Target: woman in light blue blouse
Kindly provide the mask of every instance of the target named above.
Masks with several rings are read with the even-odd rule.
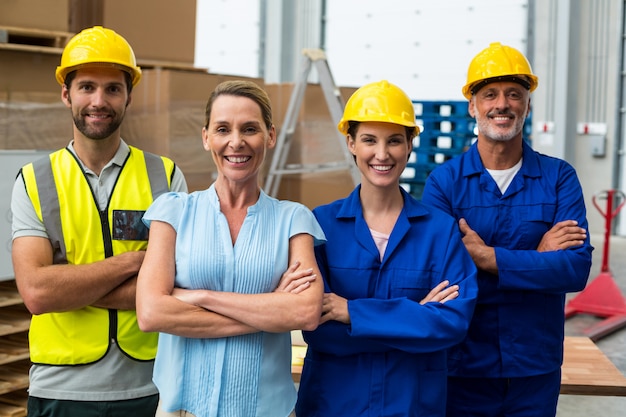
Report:
[[[209,98],[206,109],[206,123],[202,130],[203,147],[212,154],[218,173],[217,179],[208,189],[190,194],[169,193],[156,200],[144,216],[144,221],[150,228],[150,241],[138,279],[137,306],[139,324],[142,330],[160,332],[159,347],[154,369],[154,381],[159,390],[161,400],[157,416],[288,416],[294,408],[296,393],[291,374],[291,356],[290,329],[314,330],[320,319],[323,288],[314,254],[314,245],[324,241],[324,234],[311,212],[302,204],[270,198],[259,187],[259,173],[267,151],[275,146],[276,136],[268,95],[254,83],[246,81],[227,81],[217,86]]]

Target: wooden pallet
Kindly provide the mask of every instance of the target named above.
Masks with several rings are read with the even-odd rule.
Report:
[[[70,32],[53,31],[30,28],[7,26],[0,26],[0,43],[37,46],[44,47],[59,48],[63,48],[74,34]]]
[[[31,315],[26,308],[19,294],[14,280],[0,281],[0,417],[25,417],[27,413],[27,405],[30,365],[28,343],[28,332]]]
[[[27,416],[27,409],[28,393],[26,389],[21,389],[23,390],[14,391],[9,394],[0,395],[0,417],[23,417]]]
[[[29,358],[28,333],[23,331],[22,333],[11,334],[0,338],[0,365],[27,359]]]
[[[10,404],[0,403],[0,417],[27,417],[27,409],[24,407],[12,405]]]
[[[2,366],[2,374],[0,374],[0,394],[4,394],[29,387],[29,377],[28,372],[31,365],[29,361],[21,361]]]
[[[22,303],[22,300],[18,293],[14,290],[6,289],[0,287],[0,307],[15,305]]]
[[[0,336],[23,332],[28,330],[30,325],[31,315],[25,307],[21,306],[11,306],[0,309]]]

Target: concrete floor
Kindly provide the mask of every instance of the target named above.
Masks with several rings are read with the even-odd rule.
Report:
[[[607,397],[593,396],[561,395],[556,417],[626,417],[626,397]],[[615,282],[621,290],[623,296],[626,297],[626,237],[612,236],[609,241],[608,260],[609,270]],[[626,327],[600,339],[595,343],[622,373],[626,374]],[[568,319],[565,328],[567,336],[584,336],[583,330],[602,319],[583,314],[579,314]],[[593,263],[590,275],[590,282],[600,273],[601,269],[605,243],[604,233],[590,236],[592,243],[595,248],[593,255]],[[569,300],[577,294],[569,294]]]

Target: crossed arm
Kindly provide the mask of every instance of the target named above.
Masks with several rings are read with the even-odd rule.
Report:
[[[12,247],[12,258],[17,286],[26,306],[32,314],[69,311],[91,305],[105,308],[126,309],[135,309],[135,299],[136,277],[146,252],[129,252],[89,264],[81,265],[53,264],[53,251],[49,240],[42,237],[26,236],[14,239]]]
[[[351,324],[347,299],[334,293],[325,293],[323,298],[321,324],[332,320],[347,324]],[[445,280],[432,289],[419,303],[423,305],[429,302],[438,302],[442,304],[459,296],[459,285],[449,285],[449,281]]]
[[[567,249],[571,247],[584,244],[586,237],[586,230],[578,226],[578,222],[574,220],[567,220],[555,224],[550,230],[545,233],[537,248],[537,252],[546,252]],[[459,224],[460,230],[463,235],[463,242],[475,263],[478,268],[494,274],[498,274],[498,270],[494,248],[486,245],[479,235],[469,226],[465,219],[460,219]]]
[[[305,233],[291,237],[289,245],[289,262],[291,266],[284,274],[278,287],[273,293],[245,294],[207,290],[187,290],[174,287],[175,273],[175,247],[176,233],[172,226],[163,222],[153,221],[151,225],[151,237],[145,260],[139,274],[137,292],[137,310],[139,326],[143,331],[158,331],[186,337],[205,338],[227,337],[260,331],[281,332],[297,329],[313,330],[319,322],[323,285],[313,251],[313,238]]]

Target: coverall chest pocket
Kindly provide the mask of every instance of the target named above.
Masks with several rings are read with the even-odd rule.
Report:
[[[536,245],[547,231],[552,227],[555,221],[556,206],[553,204],[547,204],[543,204],[528,206],[521,212],[519,217],[521,220],[521,232],[529,244]]]
[[[432,283],[436,274],[430,270],[396,270],[391,278],[390,289],[390,298],[401,298],[405,297],[418,302],[422,300],[430,291],[434,286]]]

